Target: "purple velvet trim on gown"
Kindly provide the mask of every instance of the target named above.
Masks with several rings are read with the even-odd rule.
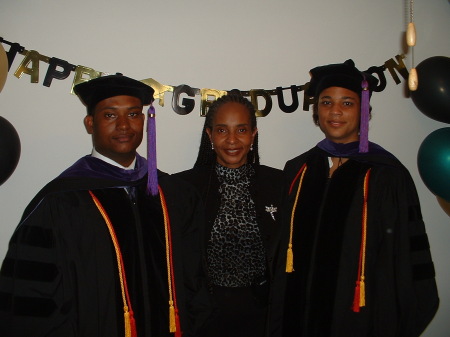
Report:
[[[88,155],[81,158],[70,167],[63,172],[61,174],[58,178],[69,178],[76,177],[93,178],[113,180],[118,180],[126,182],[131,182],[139,180],[147,174],[147,160],[136,153],[136,168],[133,170],[126,170],[105,162],[102,160]]]
[[[368,155],[381,155],[395,158],[392,154],[377,144],[370,142],[369,143],[368,153],[359,153],[359,141],[343,144],[333,142],[328,139],[324,139],[317,144],[319,148],[335,157],[356,157]]]

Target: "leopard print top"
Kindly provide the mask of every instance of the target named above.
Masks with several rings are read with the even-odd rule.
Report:
[[[253,167],[249,163],[236,169],[229,168],[216,164],[216,171],[220,184],[219,193],[221,197],[219,210],[213,225],[207,249],[208,269],[210,280],[213,285],[229,287],[239,287],[250,286],[255,280],[265,274],[265,252],[256,218],[255,204],[250,195],[250,177],[255,174]]]

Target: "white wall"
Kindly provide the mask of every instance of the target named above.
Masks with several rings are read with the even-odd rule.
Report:
[[[153,78],[164,84],[173,85],[187,84],[196,88],[233,89],[273,89],[278,86],[301,85],[309,80],[308,70],[314,66],[342,62],[351,57],[360,69],[382,64],[396,55],[405,52],[403,38],[408,16],[406,0],[332,0],[294,0],[164,1],[134,0],[126,1],[0,0],[0,36],[9,41],[19,43],[27,49],[109,73],[121,72],[136,79]],[[41,187],[81,156],[90,152],[91,142],[82,125],[85,110],[76,97],[69,94],[73,74],[64,81],[54,80],[50,88],[42,86],[47,66],[41,62],[40,82],[32,85],[28,74],[17,80],[13,75],[24,56],[18,55],[10,71],[6,85],[0,95],[0,114],[14,125],[20,136],[22,147],[21,159],[15,172],[0,188],[0,257],[5,255],[9,239],[25,206]],[[373,117],[371,123],[370,138],[395,154],[410,170],[417,186],[432,248],[441,300],[440,310],[423,336],[448,336],[450,331],[450,261],[450,220],[420,178],[417,168],[417,151],[424,138],[434,130],[450,125],[432,120],[423,115],[405,95],[404,82],[397,86],[386,71],[388,83],[386,90],[372,97]],[[277,106],[275,98],[273,110],[267,117],[259,119],[260,143],[263,163],[282,169],[285,161],[310,148],[322,138],[322,133],[312,124],[310,113],[300,110],[286,115]],[[188,116],[178,116],[170,108],[171,96],[167,94],[165,108],[157,108],[158,156],[159,167],[170,173],[191,167],[196,156],[203,119],[198,116],[198,107]],[[416,64],[430,56],[450,56],[450,4],[448,0],[416,1],[414,14],[418,38],[415,53]],[[410,56],[405,62],[411,66]]]

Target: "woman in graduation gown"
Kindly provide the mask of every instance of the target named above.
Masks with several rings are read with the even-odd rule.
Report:
[[[284,169],[287,181],[286,226],[283,234],[282,253],[279,268],[280,282],[276,284],[277,298],[285,301],[274,307],[271,336],[308,336],[346,337],[379,336],[419,336],[433,318],[439,303],[436,287],[434,269],[418,198],[413,181],[407,169],[390,153],[367,139],[367,131],[370,112],[369,99],[378,79],[357,69],[351,59],[342,64],[333,64],[312,69],[308,94],[315,98],[313,117],[326,138],[309,151],[287,162]]]

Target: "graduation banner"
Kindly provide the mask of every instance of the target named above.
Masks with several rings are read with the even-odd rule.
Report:
[[[5,51],[7,62],[7,73],[11,70],[12,64],[18,54],[23,56],[21,63],[14,72],[14,77],[21,78],[24,74],[29,76],[31,83],[38,83],[42,80],[42,84],[47,87],[51,86],[53,80],[66,80],[73,72],[74,74],[69,92],[73,94],[73,87],[79,83],[98,77],[110,74],[82,65],[75,65],[65,60],[55,57],[46,56],[35,50],[28,50],[18,43],[6,41],[0,36],[0,43],[10,46],[9,50]],[[186,84],[174,85],[163,84],[152,78],[145,78],[140,81],[150,86],[155,90],[154,99],[158,100],[160,107],[165,105],[165,93],[172,92],[172,110],[179,115],[186,115],[197,109],[201,116],[205,116],[209,107],[215,99],[227,94],[229,91],[221,89],[203,88],[195,88]],[[299,109],[301,102],[301,108],[305,111],[309,110],[309,105],[313,103],[313,98],[305,94],[304,90],[308,88],[309,82],[300,85],[294,84],[288,87],[278,86],[274,89],[252,89],[246,90],[234,89],[250,99],[256,110],[257,117],[266,117],[271,111],[275,100],[280,110],[286,113],[291,113]],[[402,54],[386,60],[381,66],[372,66],[365,71],[379,78],[379,85],[373,90],[379,92],[383,91],[387,83],[385,73],[386,69],[397,85],[402,82],[398,74],[407,81],[409,74],[403,60],[406,56]],[[39,76],[39,70],[42,65],[48,67],[43,80]],[[200,96],[200,107],[196,107],[194,97]],[[285,96],[290,96],[290,105],[286,104]],[[303,91],[303,99],[300,103],[299,95]],[[263,107],[259,107],[259,102],[266,102]],[[4,75],[6,80],[6,73],[0,75]]]

